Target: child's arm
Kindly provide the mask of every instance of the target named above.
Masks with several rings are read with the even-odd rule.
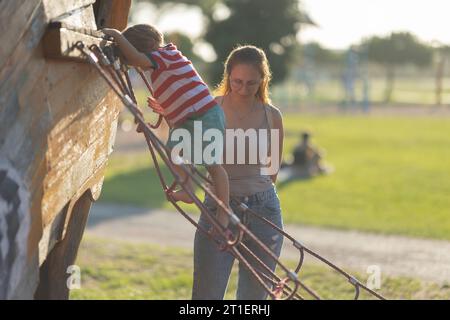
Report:
[[[121,32],[115,29],[103,28],[105,29],[100,30],[105,34],[109,36],[113,37],[119,48],[129,64],[133,66],[138,67],[145,69],[152,68],[154,67],[152,63],[149,59],[145,54],[138,51],[121,33]]]

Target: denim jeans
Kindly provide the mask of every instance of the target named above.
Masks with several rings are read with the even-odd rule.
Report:
[[[192,300],[223,300],[234,260],[232,255],[226,251],[220,251],[217,244],[201,231],[197,230],[195,235],[194,246],[194,270],[192,296]],[[271,189],[245,197],[236,197],[244,204],[282,229],[282,221],[280,203],[275,187]],[[231,201],[230,204],[233,211],[241,220],[251,232],[279,257],[284,237],[266,223],[262,222],[251,214],[246,214],[244,221],[242,214],[238,209],[235,201]],[[267,293],[261,285],[248,270],[244,265],[239,265],[238,283],[236,296],[237,300],[263,300],[267,298]],[[258,247],[253,240],[245,237],[242,241],[247,247],[273,271],[277,263]],[[204,204],[214,215],[217,210],[213,200],[206,196]],[[211,226],[206,217],[202,214],[198,224],[208,231]],[[256,268],[260,266],[250,259],[248,261]]]

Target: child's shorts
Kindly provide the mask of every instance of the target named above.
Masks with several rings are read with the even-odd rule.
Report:
[[[166,144],[172,155],[172,151],[177,145],[177,149],[174,153],[182,156],[184,161],[192,164],[208,166],[222,163],[222,159],[225,137],[225,115],[220,105],[216,105],[204,113],[199,115],[196,114],[187,118],[181,125],[170,129],[168,140]],[[180,153],[178,148],[183,148]],[[171,160],[176,163],[175,159]]]

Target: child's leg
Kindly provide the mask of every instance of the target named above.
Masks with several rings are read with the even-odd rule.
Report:
[[[224,203],[225,207],[229,208],[229,184],[227,172],[225,170],[221,165],[211,165],[206,167],[206,168],[212,179],[213,184],[216,196]],[[227,227],[229,220],[228,216],[224,210],[219,207],[217,213],[217,217],[222,226]]]
[[[186,188],[193,192],[194,189],[192,183],[191,179],[187,175],[182,169],[181,166],[171,163],[170,165],[173,169],[178,175],[182,182],[183,181],[187,178],[187,180],[184,185]],[[186,191],[182,189],[172,192],[172,196],[175,201],[175,202],[180,201],[187,203],[193,203],[192,199]]]

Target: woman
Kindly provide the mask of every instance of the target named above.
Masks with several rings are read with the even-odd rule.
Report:
[[[279,141],[268,141],[278,147],[279,163],[281,162],[283,139],[283,130],[282,117],[280,111],[271,105],[268,90],[271,74],[268,61],[263,50],[252,46],[241,46],[232,51],[226,61],[224,75],[221,83],[216,91],[217,101],[224,110],[227,129],[279,129]],[[249,163],[239,164],[233,164],[223,164],[229,176],[231,198],[244,203],[253,210],[282,228],[282,220],[279,200],[274,184],[278,175],[266,176],[261,174],[262,165]],[[197,229],[194,245],[194,280],[192,294],[192,299],[223,299],[234,260],[233,256],[226,252],[219,250],[216,244]],[[246,225],[260,240],[279,257],[282,246],[283,237],[271,227],[248,214]],[[267,293],[245,266],[239,266],[239,277],[236,298],[254,300],[266,299]],[[244,238],[243,242],[251,250],[273,270],[276,266],[275,262],[252,241]],[[216,213],[216,205],[212,199],[205,197],[205,204],[211,212]],[[206,218],[202,215],[198,223],[208,230],[211,226]],[[235,201],[231,200],[230,204],[233,212],[242,218]],[[246,162],[248,157],[249,149],[247,144],[246,149]]]

